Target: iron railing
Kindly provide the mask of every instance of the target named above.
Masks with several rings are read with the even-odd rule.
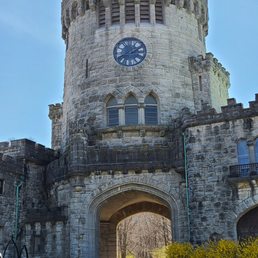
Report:
[[[258,176],[258,163],[253,163],[249,164],[245,164],[241,165],[230,166],[230,177],[236,177],[241,178],[254,176]]]

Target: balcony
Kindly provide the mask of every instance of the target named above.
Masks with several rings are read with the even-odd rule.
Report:
[[[252,178],[252,179],[257,177],[258,179],[258,163],[253,163],[249,164],[245,164],[241,165],[230,166],[230,173],[229,178],[232,179],[247,179],[245,180]]]

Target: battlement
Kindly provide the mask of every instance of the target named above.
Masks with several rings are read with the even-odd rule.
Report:
[[[13,158],[22,159],[26,159],[36,163],[42,164],[48,163],[53,160],[55,159],[55,152],[51,149],[47,148],[44,146],[33,141],[26,139],[20,139],[18,140],[13,140],[9,142],[0,142],[0,152],[3,156],[7,155]]]
[[[249,106],[248,108],[244,108],[242,103],[237,103],[235,99],[231,98],[227,100],[228,105],[221,107],[221,113],[217,113],[215,109],[207,105],[203,105],[203,109],[200,111],[195,115],[190,115],[182,122],[184,123],[183,127],[185,128],[199,125],[210,124],[219,122],[230,121],[238,119],[247,119],[247,123],[251,121],[251,117],[258,116],[258,94],[255,95],[255,100],[249,102]],[[248,124],[247,127],[245,128],[248,128]]]
[[[62,117],[63,113],[63,107],[62,103],[55,103],[57,104],[53,104],[49,105],[49,118],[52,120],[58,120]]]
[[[63,39],[67,39],[68,31],[70,24],[80,16],[84,16],[86,12],[98,10],[97,14],[99,15],[99,25],[106,25],[106,26],[115,23],[112,22],[113,16],[116,23],[121,23],[122,19],[120,18],[127,15],[127,11],[121,15],[119,6],[126,6],[127,1],[131,3],[134,1],[135,4],[141,4],[141,2],[146,2],[156,7],[158,1],[158,5],[162,7],[156,12],[156,17],[159,12],[161,16],[163,15],[162,8],[167,8],[171,5],[175,6],[179,9],[186,9],[187,12],[194,14],[199,23],[203,25],[203,30],[205,35],[209,34],[208,33],[208,15],[207,0],[157,0],[153,1],[145,0],[119,0],[113,1],[103,0],[99,1],[87,0],[62,0],[62,35]],[[108,11],[108,16],[104,17],[107,15],[105,11],[106,7],[107,8],[111,9],[111,16]],[[163,21],[163,17],[158,17],[158,22]],[[111,21],[107,24],[105,22],[111,19]],[[149,19],[150,23],[153,19]],[[114,14],[114,10],[116,10]]]
[[[227,81],[229,82],[229,78],[230,74],[223,66],[214,56],[212,53],[207,53],[204,58],[202,55],[200,55],[196,57],[190,57],[189,59],[190,67],[191,71],[199,73],[211,71],[212,71],[219,76],[217,77],[222,77]]]

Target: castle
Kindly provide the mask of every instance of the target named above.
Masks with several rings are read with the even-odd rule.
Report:
[[[258,186],[258,96],[245,108],[233,99],[228,99],[229,74],[211,53],[206,53],[205,38],[208,32],[208,0],[62,0],[62,35],[66,45],[65,74],[63,103],[49,105],[49,116],[52,121],[52,150],[30,140],[24,139],[0,143],[0,197],[1,201],[0,232],[0,250],[4,249],[13,235],[18,245],[26,245],[30,257],[39,258],[116,258],[116,225],[125,218],[140,212],[152,212],[170,219],[172,224],[172,237],[175,241],[201,243],[211,239],[237,239],[258,234]],[[9,245],[6,251],[6,257],[11,257],[13,247]]]

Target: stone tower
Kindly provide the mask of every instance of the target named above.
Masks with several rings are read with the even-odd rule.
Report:
[[[225,104],[228,96],[229,79],[228,74],[211,54],[206,54],[205,37],[208,32],[208,8],[206,0],[178,0],[174,1],[158,0],[114,0],[88,1],[62,0],[62,15],[63,37],[66,47],[64,94],[63,104],[50,105],[50,116],[53,125],[52,140],[52,148],[60,152],[60,158],[49,166],[47,183],[51,190],[55,185],[55,194],[51,194],[52,202],[68,208],[70,249],[70,257],[107,257],[114,258],[116,254],[116,226],[123,218],[142,211],[151,211],[171,219],[173,227],[173,239],[179,241],[189,241],[190,237],[187,194],[184,167],[183,146],[181,122],[183,118],[200,110],[207,104],[216,109]]]

